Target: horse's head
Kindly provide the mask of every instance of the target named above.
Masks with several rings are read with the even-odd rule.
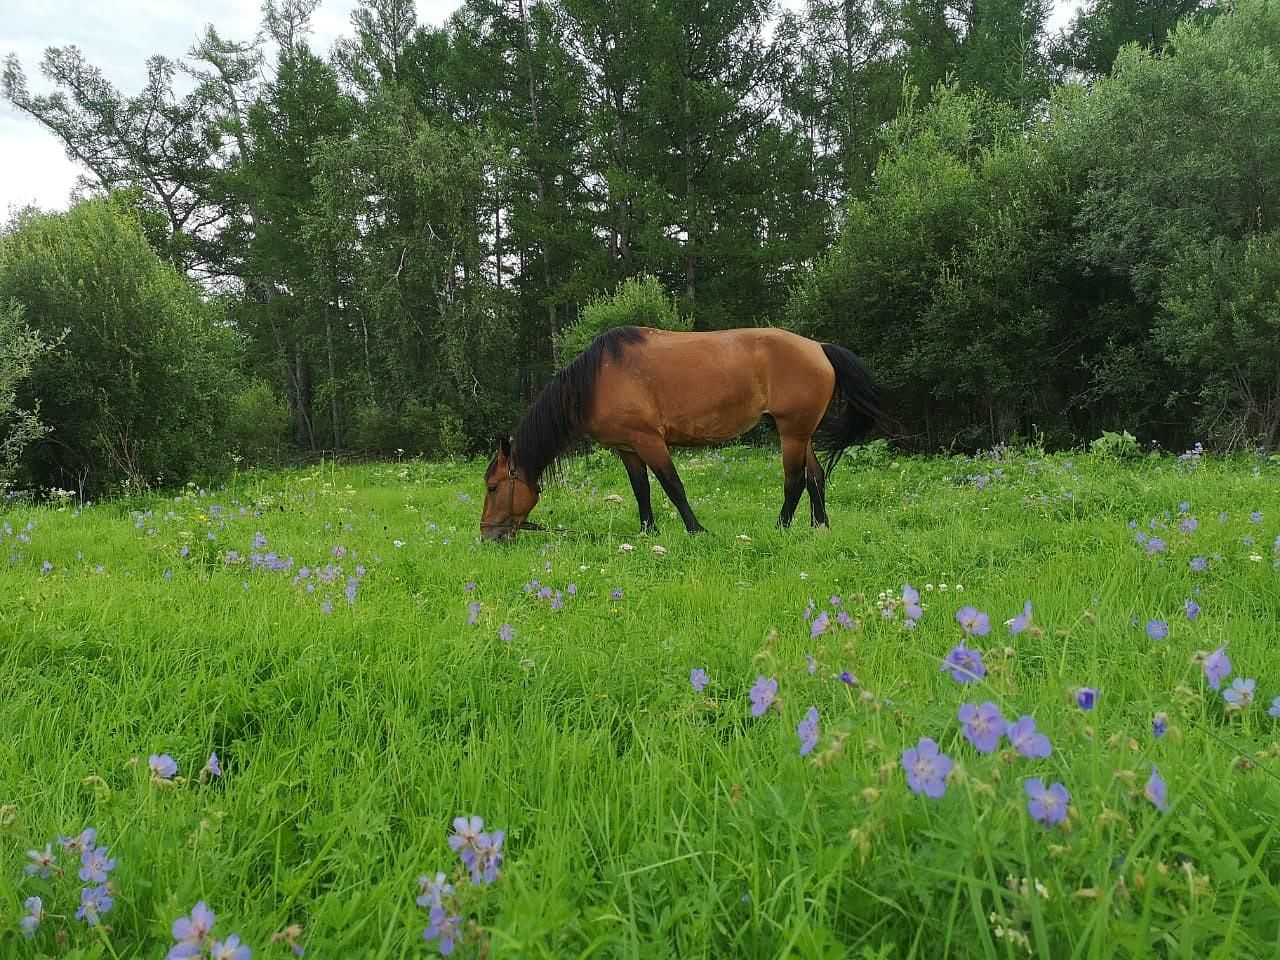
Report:
[[[485,474],[486,492],[480,526],[482,539],[508,542],[512,540],[538,501],[540,490],[537,484],[529,481],[515,462],[511,440],[503,439]]]

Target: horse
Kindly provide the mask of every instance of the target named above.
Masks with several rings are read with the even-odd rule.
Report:
[[[690,533],[705,532],[692,509],[670,453],[670,447],[700,447],[737,438],[769,413],[779,433],[784,479],[779,525],[789,528],[800,498],[807,488],[813,526],[829,526],[825,502],[825,478],[846,448],[864,438],[882,418],[877,383],[852,350],[776,328],[752,328],[705,332],[679,332],[623,325],[607,331],[548,382],[510,436],[501,440],[485,471],[486,490],[480,526],[482,540],[511,541],[520,529],[540,529],[526,520],[540,497],[542,476],[574,440],[586,437],[618,453],[624,465],[637,503],[642,530],[656,532],[650,493],[649,471],[657,478]],[[828,454],[826,468],[818,461],[817,450]],[[827,413],[834,400],[844,404]]]

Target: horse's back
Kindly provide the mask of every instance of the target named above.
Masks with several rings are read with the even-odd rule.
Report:
[[[605,445],[626,447],[626,434],[640,432],[660,433],[673,445],[697,445],[731,439],[746,431],[767,411],[777,420],[816,424],[831,395],[835,377],[819,343],[777,328],[747,328],[709,332],[680,332],[639,327],[644,340],[629,345],[620,357],[605,359],[601,371],[601,388],[587,430]]]

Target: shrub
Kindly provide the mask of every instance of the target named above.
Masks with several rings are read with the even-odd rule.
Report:
[[[17,387],[28,378],[35,363],[61,341],[48,342],[37,332],[31,330],[24,321],[22,306],[15,301],[0,304],[0,489],[11,486],[17,464],[27,445],[45,435],[49,428],[40,422],[37,408],[29,410],[18,407]]]
[[[650,275],[640,278],[630,278],[622,282],[612,295],[597,298],[584,306],[577,320],[562,330],[557,338],[557,354],[559,367],[564,367],[581,353],[596,337],[614,327],[625,325],[645,326],[668,330],[692,330],[692,318],[681,316],[673,299],[667,296],[658,280]]]
[[[251,465],[279,462],[281,443],[287,439],[292,417],[287,404],[264,379],[255,378],[243,386],[231,399],[229,417],[224,437],[228,449]]]
[[[227,467],[220,440],[234,363],[231,334],[188,279],[159,259],[147,241],[135,210],[120,198],[86,200],[64,213],[21,216],[14,231],[0,239],[0,296],[21,302],[31,327],[48,339],[66,327],[64,348],[41,356],[17,396],[26,408],[38,403],[50,435],[28,446],[21,471],[34,483],[96,494],[120,485],[145,486],[153,482],[174,483]]]

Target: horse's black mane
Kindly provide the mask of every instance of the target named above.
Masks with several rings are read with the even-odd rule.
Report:
[[[541,392],[515,430],[514,447],[517,466],[523,469],[527,482],[538,483],[542,475],[580,433],[582,415],[594,396],[601,364],[606,354],[616,361],[628,346],[645,341],[645,331],[633,326],[621,326],[609,330],[599,336],[568,366],[556,374]]]

